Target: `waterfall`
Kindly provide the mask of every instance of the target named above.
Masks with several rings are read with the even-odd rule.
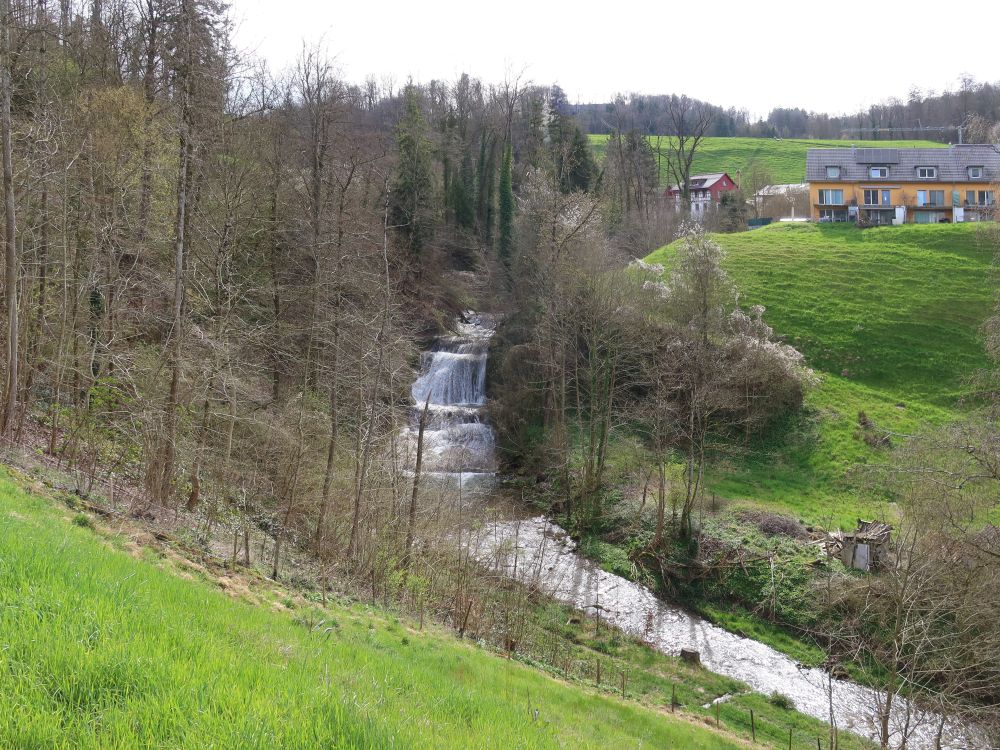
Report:
[[[495,329],[495,320],[489,315],[468,312],[456,328],[456,335],[437,337],[431,349],[421,355],[421,373],[410,388],[413,401],[411,424],[405,431],[405,443],[411,454],[415,449],[419,420],[424,404],[428,405],[428,419],[424,435],[423,468],[430,474],[464,483],[470,479],[491,477],[496,468],[494,432],[487,418],[485,388],[488,348]]]

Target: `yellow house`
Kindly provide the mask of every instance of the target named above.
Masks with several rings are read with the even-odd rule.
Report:
[[[854,148],[809,149],[807,153],[806,178],[808,183],[811,216],[814,221],[851,221],[863,225],[981,221],[992,218],[996,200],[995,186],[1000,180],[1000,150],[990,145],[954,145],[946,148]]]

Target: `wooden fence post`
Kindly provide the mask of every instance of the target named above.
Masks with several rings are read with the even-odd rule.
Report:
[[[753,709],[750,709],[751,729],[752,741],[754,742],[756,741],[755,726],[755,718]]]

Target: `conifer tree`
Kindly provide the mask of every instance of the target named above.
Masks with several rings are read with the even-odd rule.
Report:
[[[405,89],[403,113],[396,129],[398,160],[392,191],[393,199],[393,223],[398,226],[406,239],[406,243],[411,255],[418,256],[429,241],[433,231],[433,186],[431,146],[427,137],[427,126],[421,108],[417,88],[411,84]]]
[[[475,208],[472,196],[472,170],[471,159],[467,151],[463,156],[460,170],[458,175],[452,175],[449,189],[448,202],[453,214],[455,225],[465,228],[472,228],[475,218]]]
[[[501,166],[499,188],[499,256],[502,262],[509,268],[513,249],[513,223],[514,203],[512,181],[512,150],[509,141],[505,146]]]

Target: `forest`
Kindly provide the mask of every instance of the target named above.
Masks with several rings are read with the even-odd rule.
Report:
[[[709,136],[793,139],[799,138],[818,139],[861,140],[923,139],[947,143],[989,143],[988,126],[1000,120],[1000,82],[979,81],[966,73],[956,83],[955,88],[939,92],[914,87],[903,97],[892,97],[852,113],[812,112],[796,106],[773,108],[766,117],[755,120],[746,110],[702,102],[714,115]],[[609,134],[623,116],[631,118],[639,129],[649,135],[671,135],[668,112],[669,104],[679,95],[654,95],[624,94],[607,103],[582,103],[573,105],[573,112],[587,133]]]

